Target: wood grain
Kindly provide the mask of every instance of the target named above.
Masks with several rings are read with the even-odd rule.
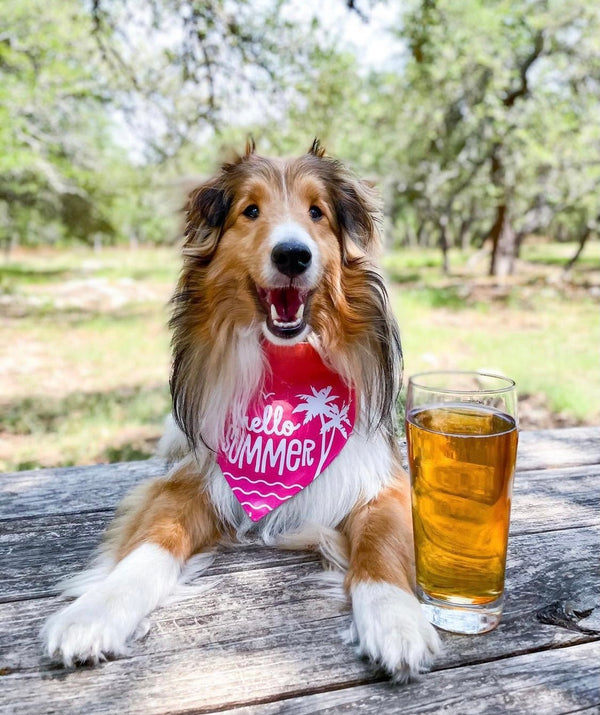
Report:
[[[0,521],[0,601],[56,594],[56,582],[78,570],[84,568],[101,539],[102,532],[112,517],[112,510],[79,514],[34,516]],[[511,520],[511,536],[548,530],[600,524],[600,509],[597,504],[600,491],[600,466],[568,468],[557,470],[523,472],[516,475]]]
[[[56,586],[57,582],[77,572],[87,566],[94,551],[100,540],[103,529],[111,518],[111,514],[102,512],[75,517],[70,515],[63,517],[53,516],[43,521],[37,519],[6,523],[2,525],[5,530],[0,536],[0,602],[56,595],[59,591]],[[209,574],[221,573],[233,570],[249,570],[270,564],[299,563],[309,560],[319,560],[316,556],[307,552],[279,551],[262,546],[251,549],[236,547],[223,550],[218,560],[207,570]]]
[[[41,654],[37,635],[45,618],[59,606],[54,582],[84,566],[121,496],[138,481],[165,472],[160,461],[0,475],[0,714],[49,713],[99,715],[117,712],[155,714],[227,711],[241,715],[256,713],[434,713],[600,713],[600,635],[596,627],[600,605],[600,428],[522,433],[515,486],[504,617],[494,632],[478,637],[443,635],[445,650],[431,673],[417,683],[395,687],[355,655],[342,636],[351,621],[347,603],[322,583],[320,558],[312,553],[279,551],[252,544],[222,551],[195,584],[207,591],[160,609],[150,617],[152,627],[144,640],[132,644],[130,656],[92,669],[66,670],[53,666]],[[592,613],[589,617],[540,622],[538,614],[559,613]]]
[[[458,672],[454,669],[432,673],[418,682],[399,689],[385,682],[340,689],[282,701],[226,710],[227,715],[277,715],[284,713],[291,715],[328,715],[350,713],[374,713],[385,715],[411,713],[457,715],[490,715],[507,714],[555,715],[572,712],[600,713],[600,692],[597,663],[600,658],[600,644],[596,642],[571,648],[515,657],[500,661],[465,667]]]
[[[600,465],[600,448],[599,427],[574,427],[559,429],[521,432],[519,436],[519,446],[517,462],[517,469],[522,470],[552,469],[571,466]]]
[[[157,458],[142,461],[79,467],[44,469],[0,474],[0,519],[7,519],[58,514],[73,514],[103,510],[112,510],[129,490],[138,483],[147,479],[163,475],[168,471],[165,463]]]
[[[303,647],[302,658],[307,669],[312,664],[332,686],[340,687],[351,671],[357,679],[373,677],[370,669],[357,661],[350,647],[344,645],[341,634],[349,625],[349,614],[345,603],[329,596],[317,579],[321,567],[316,560],[281,565],[249,570],[243,566],[252,560],[253,548],[248,547],[237,552],[239,571],[219,571],[219,557],[206,574],[195,583],[208,582],[212,589],[189,600],[158,610],[151,618],[152,628],[143,642],[133,644],[131,660],[141,670],[154,669],[153,661],[167,657],[184,661],[199,650],[224,650],[230,654],[230,675],[223,673],[224,678],[245,677],[249,655],[254,658],[266,639],[287,662],[298,655],[297,648]],[[600,527],[517,536],[511,544],[505,613],[501,625],[491,633],[479,638],[442,634],[446,648],[435,667],[444,668],[500,658],[513,654],[594,640],[597,636],[537,622],[536,614],[539,609],[557,600],[588,598],[598,592],[598,573],[591,569],[588,554],[600,540]],[[8,603],[0,606],[0,669],[52,671],[45,660],[41,659],[37,634],[44,620],[58,605],[55,598]],[[277,687],[301,692],[306,686],[282,672],[277,674]],[[270,685],[257,686],[256,698],[270,697]],[[301,631],[313,644],[310,648],[300,645],[295,639]],[[114,673],[115,662],[105,667]],[[118,666],[129,672],[124,660]],[[242,647],[241,656],[236,655],[237,646]]]
[[[168,653],[149,659],[129,659],[110,662],[99,669],[20,671],[2,677],[3,704],[0,713],[35,713],[43,702],[43,713],[109,713],[122,712],[149,715],[165,713],[206,712],[277,700],[278,704],[271,709],[261,708],[256,712],[335,712],[326,708],[345,706],[342,712],[399,712],[407,706],[410,712],[438,712],[444,707],[455,713],[475,712],[490,713],[505,712],[503,705],[511,712],[565,713],[599,704],[598,663],[600,648],[598,641],[437,671],[424,677],[421,682],[402,687],[383,682],[361,661],[353,657],[351,648],[336,642],[338,624],[321,620],[316,634],[301,628],[291,631],[283,641],[274,636],[265,636],[187,649],[184,654]]]
[[[127,491],[142,480],[164,474],[167,470],[165,463],[157,459],[151,459],[146,461],[70,468],[39,470],[0,474],[0,519],[89,512],[114,508]],[[521,433],[517,465],[518,471],[557,469],[574,466],[600,465],[600,447],[599,428],[584,427],[559,430],[547,430]]]
[[[600,524],[600,510],[598,501],[600,492],[600,465],[589,465],[554,469],[525,471],[516,473],[514,481],[511,521],[511,534],[515,535],[537,531]]]

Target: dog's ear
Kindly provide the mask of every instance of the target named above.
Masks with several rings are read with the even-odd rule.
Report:
[[[315,137],[311,146],[308,152],[308,154],[312,155],[318,158],[324,158],[326,151],[325,147],[322,146],[320,141],[318,137]]]
[[[307,153],[308,167],[321,177],[330,195],[332,205],[341,236],[344,260],[347,256],[346,245],[350,240],[366,253],[373,253],[381,246],[382,203],[379,194],[373,184],[355,177],[341,162],[326,155],[325,150],[317,137]]]
[[[244,157],[247,158],[256,152],[256,143],[253,137],[250,134],[247,138],[245,148],[245,153]]]
[[[231,200],[222,181],[218,178],[193,190],[188,197],[187,214],[186,237],[189,231],[202,224],[212,229],[216,229],[223,226],[231,205]]]
[[[227,187],[223,173],[194,189],[189,193],[185,210],[185,223],[184,234],[185,238],[184,253],[193,254],[199,258],[210,260],[222,235],[232,202],[231,194]]]
[[[382,205],[378,193],[370,182],[359,180],[347,174],[341,176],[333,188],[333,197],[337,220],[342,231],[345,235],[367,253],[372,253],[379,249],[381,242]]]

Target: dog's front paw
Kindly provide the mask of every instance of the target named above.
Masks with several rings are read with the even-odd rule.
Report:
[[[75,664],[90,663],[96,664],[110,656],[118,656],[127,654],[126,641],[129,635],[129,629],[125,629],[118,621],[103,602],[86,594],[48,619],[42,631],[42,637],[45,651],[50,658],[67,666]]]
[[[434,628],[427,620],[421,610],[416,598],[402,589],[384,582],[370,582],[364,581],[352,586],[353,636],[358,642],[358,652],[386,670],[398,681],[403,682],[416,677],[422,672],[428,670],[441,647],[439,638]]]

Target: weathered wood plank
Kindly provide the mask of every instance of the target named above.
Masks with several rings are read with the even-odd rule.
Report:
[[[349,612],[349,604],[343,599],[329,597],[319,577],[322,573],[319,563],[307,562],[245,571],[202,576],[196,583],[208,586],[209,590],[159,609],[151,617],[152,628],[142,643],[133,645],[132,656],[153,656],[170,652],[183,654],[187,648],[201,648],[279,633],[282,638],[289,630],[310,629],[316,623],[325,619],[331,619]],[[39,667],[41,652],[38,634],[46,618],[64,604],[56,598],[50,598],[0,604],[0,669],[22,670]],[[49,665],[42,660],[43,667]]]
[[[147,479],[165,474],[167,470],[165,463],[157,458],[142,461],[81,467],[57,468],[0,474],[0,519],[6,519],[44,515],[63,514],[113,509],[128,491],[137,484]]]
[[[560,469],[527,471],[519,472],[515,475],[511,521],[511,534],[518,534],[588,525],[600,524],[600,465],[565,467]]]
[[[31,714],[41,712],[62,714],[92,712],[98,715],[117,712],[149,715],[166,713],[207,712],[287,698],[276,705],[246,708],[246,712],[339,712],[406,712],[438,712],[442,707],[456,713],[483,713],[506,712],[565,713],[598,704],[598,685],[600,646],[598,641],[576,646],[476,664],[458,669],[442,669],[427,676],[419,683],[401,687],[375,682],[380,679],[369,673],[365,664],[352,656],[350,647],[336,643],[338,624],[335,618],[331,623],[320,621],[318,635],[311,629],[295,628],[283,640],[273,635],[187,649],[184,655],[169,653],[140,661],[137,657],[107,663],[99,669],[23,671],[7,674],[2,678],[3,698],[0,713]]]
[[[162,460],[152,459],[147,461],[85,467],[41,470],[0,474],[0,519],[92,511],[114,508],[128,490],[144,479],[165,474],[166,468]],[[600,427],[585,427],[560,430],[548,430],[521,433],[518,460],[518,470],[555,469],[568,466],[600,464]]]
[[[600,712],[600,643],[596,642],[575,647],[519,656],[497,662],[485,663],[456,670],[446,670],[429,674],[420,681],[399,688],[387,683],[375,683],[273,702],[226,710],[227,715],[315,715],[340,715],[344,713],[375,713],[379,715],[443,713],[447,715],[493,715],[502,714],[561,715],[567,713]]]
[[[68,672],[52,669],[39,655],[37,634],[44,619],[58,602],[51,596],[55,580],[84,566],[120,496],[138,481],[163,472],[162,464],[154,461],[70,470],[55,502],[53,496],[65,470],[0,476],[0,597],[29,599],[0,606],[0,712],[126,712],[163,713],[250,705],[243,712],[434,712],[520,712],[518,705],[536,703],[531,712],[599,711],[600,698],[588,699],[600,677],[598,653],[592,650],[595,669],[565,656],[556,666],[505,666],[521,659],[508,656],[564,646],[568,647],[522,656],[534,662],[551,654],[571,654],[599,636],[537,622],[535,612],[555,601],[579,599],[593,605],[600,601],[600,571],[597,560],[600,467],[600,428],[583,429],[556,437],[556,433],[524,433],[521,438],[520,472],[516,478],[505,615],[499,629],[482,637],[444,636],[446,651],[424,683],[429,689],[420,701],[422,683],[398,691],[381,682],[340,638],[350,619],[342,605],[306,579],[320,572],[316,555],[247,547],[222,553],[198,582],[218,583],[218,587],[189,601],[163,608],[152,617],[153,627],[145,640],[132,646],[132,656],[97,669]],[[540,436],[553,442],[546,447]],[[495,663],[474,665],[490,659]]]
[[[589,465],[600,464],[600,427],[574,427],[570,428],[521,432],[519,436],[519,448],[517,462],[517,470],[550,469],[578,465]]]
[[[315,578],[321,571],[316,561],[236,572],[218,571],[219,561],[197,583],[218,581],[217,587],[190,600],[159,609],[151,618],[153,626],[145,640],[132,645],[132,656],[142,669],[149,667],[146,662],[171,654],[186,660],[188,649],[229,648],[243,640],[256,641],[268,637],[284,651],[291,634],[299,630],[312,634],[312,646],[302,656],[308,661],[314,660],[314,668],[331,669],[332,684],[340,685],[337,674],[345,669],[364,679],[371,672],[361,666],[357,671],[352,649],[344,645],[340,634],[349,624],[347,604],[334,598]],[[481,637],[443,636],[447,648],[437,666],[446,667],[505,657],[513,654],[583,642],[600,636],[538,622],[536,612],[555,601],[578,601],[600,606],[600,573],[589,557],[600,539],[600,527],[518,536],[513,540],[509,557],[505,613],[501,624],[494,632]],[[25,601],[0,605],[0,669],[45,669],[49,666],[40,656],[38,633],[45,618],[58,607],[55,599]],[[321,651],[314,648],[318,642],[329,648],[328,663],[321,662]],[[245,661],[242,657],[237,664],[239,672],[244,673]]]
[[[73,516],[69,515],[30,519],[14,520],[2,523],[0,530],[0,600],[37,597],[57,593],[55,585],[58,580],[84,567],[89,561],[92,550],[99,542],[101,534],[111,518],[111,513],[103,512]]]
[[[84,567],[100,540],[102,532],[113,515],[108,511],[79,514],[55,515],[16,519],[0,522],[0,600],[56,594],[55,585],[57,581]],[[566,468],[559,470],[522,472],[516,476],[511,523],[511,535],[569,527],[589,526],[600,523],[600,509],[597,504],[600,491],[600,466]],[[247,568],[248,564],[241,559],[239,569]]]
[[[87,565],[101,538],[102,532],[112,517],[109,511],[91,514],[54,516],[43,519],[37,518],[4,522],[0,536],[0,602],[54,595],[58,593],[56,586],[57,582],[76,573]],[[318,561],[318,556],[306,552],[276,551],[267,547],[246,548],[240,546],[224,550],[206,573],[213,575],[230,571],[243,571],[286,563],[301,563],[311,560]]]
[[[119,712],[153,714],[178,712],[200,708],[215,708],[223,705],[250,702],[254,699],[279,694],[303,692],[308,684],[327,688],[332,675],[334,682],[355,682],[365,667],[356,660],[342,663],[334,657],[338,646],[332,647],[335,623],[321,642],[314,642],[314,633],[307,628],[290,631],[284,643],[274,636],[186,650],[185,654],[164,654],[141,662],[136,658],[119,660],[104,665],[101,670],[82,669],[75,671],[52,670],[16,672],[2,677],[3,702],[0,713],[38,713],[42,703],[46,714],[59,713],[63,715],[92,712],[96,715]],[[315,673],[315,659],[329,667]]]

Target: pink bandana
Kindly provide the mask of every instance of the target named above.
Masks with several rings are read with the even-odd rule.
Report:
[[[257,521],[289,499],[316,479],[340,453],[353,429],[355,418],[354,392],[341,380],[340,376],[325,366],[317,352],[309,343],[303,343],[290,347],[280,347],[265,342],[264,347],[270,369],[265,378],[263,393],[254,397],[250,404],[242,426],[230,425],[217,455],[217,461],[236,497],[252,520]]]

